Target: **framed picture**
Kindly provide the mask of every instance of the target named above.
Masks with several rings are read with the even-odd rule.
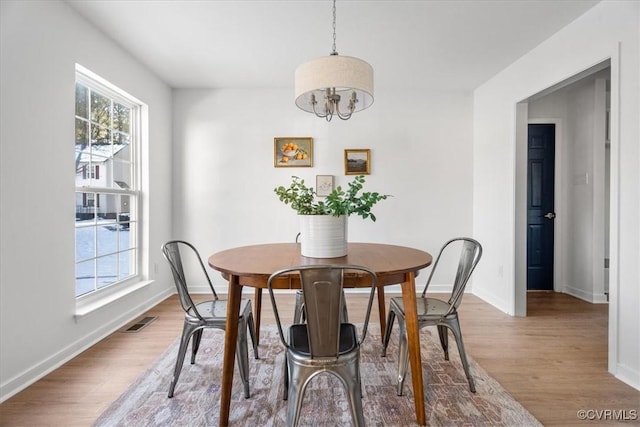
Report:
[[[321,197],[325,197],[333,191],[334,179],[333,175],[316,175],[316,195]]]
[[[366,175],[370,174],[370,149],[345,149],[344,152],[345,175]]]
[[[274,167],[311,167],[313,164],[313,138],[309,137],[276,137],[274,140]]]

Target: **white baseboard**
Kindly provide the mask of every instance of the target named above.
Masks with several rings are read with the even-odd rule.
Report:
[[[587,292],[584,290],[565,285],[564,288],[564,292],[570,295],[585,301],[596,304],[604,304],[608,303],[607,296],[606,294],[595,294]]]
[[[0,384],[0,404],[6,400],[42,378],[122,327],[134,319],[141,314],[147,311],[175,293],[174,288],[167,288],[167,289],[132,308],[126,312],[121,314],[106,324],[89,334],[84,336],[47,358],[10,379]]]
[[[629,385],[637,390],[640,390],[640,372],[629,367],[621,364],[616,364],[617,371],[615,377],[621,381]]]

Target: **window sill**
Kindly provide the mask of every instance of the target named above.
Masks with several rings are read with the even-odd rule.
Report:
[[[76,302],[76,308],[74,316],[76,318],[81,318],[90,314],[110,304],[152,284],[154,280],[149,280],[147,281],[140,281],[125,287],[107,295]]]

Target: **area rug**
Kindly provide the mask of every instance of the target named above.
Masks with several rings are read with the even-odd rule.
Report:
[[[188,355],[172,400],[167,397],[179,340],[170,346],[146,372],[97,419],[95,426],[155,427],[160,426],[218,426],[224,331],[205,330],[195,365],[190,365]],[[473,360],[469,358],[471,372],[475,380],[477,393],[471,393],[453,340],[451,340],[450,361],[445,361],[436,333],[427,328],[421,330],[421,346],[427,422],[429,426],[542,426],[537,420]],[[237,366],[235,370],[229,421],[231,426],[286,426],[286,401],[282,400],[283,386],[284,348],[279,340],[275,326],[261,327],[259,352],[260,360],[250,359],[250,399],[244,399]],[[381,343],[379,327],[371,326],[361,352],[361,370],[363,385],[363,409],[367,426],[416,426],[413,394],[410,373],[406,379],[403,396],[396,396],[397,342],[397,329],[394,333],[386,357],[380,357]],[[345,393],[340,381],[329,374],[321,374],[312,380],[306,391],[300,421],[300,426],[351,426],[352,422]]]

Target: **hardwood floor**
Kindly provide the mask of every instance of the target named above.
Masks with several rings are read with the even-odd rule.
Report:
[[[546,426],[603,425],[606,421],[582,421],[577,417],[578,410],[623,410],[640,412],[640,392],[619,381],[607,372],[607,305],[593,305],[566,295],[551,293],[534,293],[529,295],[528,307],[529,317],[521,318],[508,316],[472,295],[466,295],[460,309],[462,327],[467,353],[498,381],[524,406]],[[0,405],[0,426],[88,426],[180,335],[183,315],[175,295],[143,315],[159,317],[137,333],[116,332],[52,373]],[[348,295],[350,312],[361,309],[365,295]],[[262,325],[274,323],[269,302],[266,297],[263,302]],[[621,425],[640,424],[637,420],[617,423]],[[374,322],[377,318],[377,312],[371,315]],[[280,315],[291,316],[293,312]]]

